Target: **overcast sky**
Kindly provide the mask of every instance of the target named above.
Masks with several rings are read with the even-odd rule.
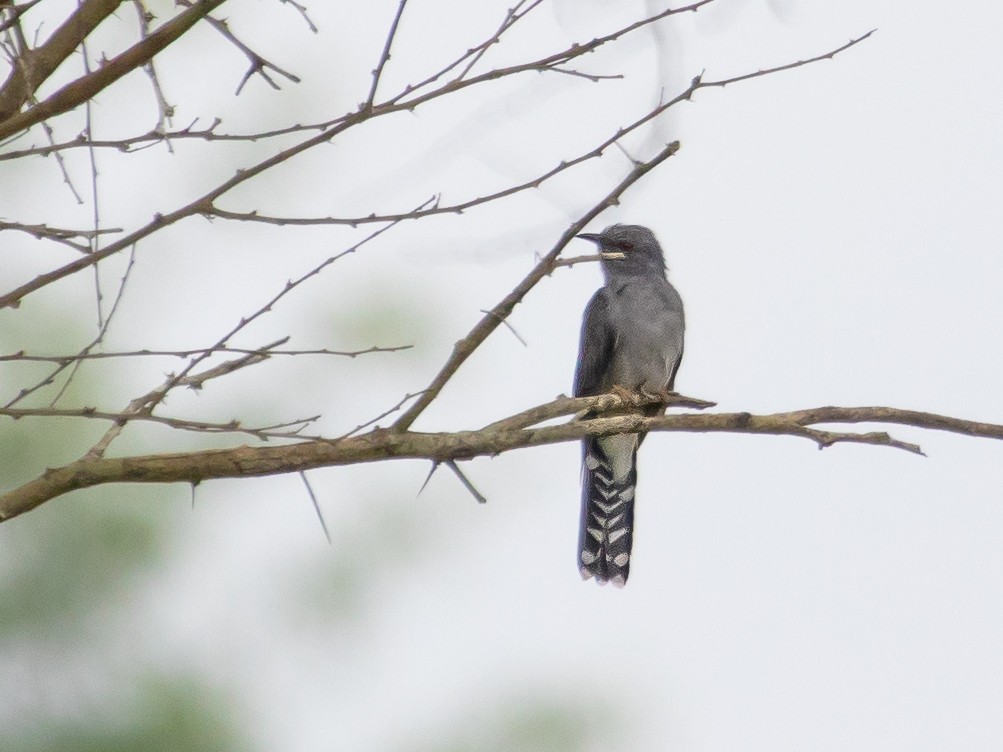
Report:
[[[428,464],[405,462],[311,472],[335,541],[327,547],[297,477],[202,484],[194,513],[185,488],[166,498],[181,530],[175,563],[117,623],[135,642],[107,647],[109,655],[193,667],[240,691],[242,718],[264,749],[434,750],[451,743],[489,750],[505,727],[557,707],[583,726],[581,738],[553,748],[706,751],[999,749],[1003,741],[1003,448],[985,441],[892,428],[894,436],[921,444],[928,457],[878,447],[837,446],[824,451],[795,438],[653,434],[641,449],[632,578],[623,591],[580,582],[576,567],[580,448],[568,443],[463,465],[490,503],[480,507],[448,471],[438,472],[417,499]],[[709,81],[821,54],[877,27],[874,36],[836,59],[697,95],[627,144],[640,157],[677,138],[683,148],[589,229],[620,221],[649,225],[666,248],[670,276],[686,303],[688,341],[676,388],[730,410],[769,412],[829,405],[890,405],[1000,423],[1003,123],[1003,5],[995,2],[720,0],[711,7],[665,23],[623,52],[587,58],[581,68],[626,78],[599,82],[538,74],[411,115],[297,160],[221,206],[302,215],[397,210],[443,190],[451,201],[532,175],[594,144],[703,72]],[[286,417],[325,412],[325,431],[350,428],[425,386],[454,343],[531,268],[535,258],[629,166],[615,149],[581,173],[495,208],[408,227],[349,259],[255,331],[256,342],[291,333],[296,343],[332,347],[414,343],[413,353],[342,365],[313,361],[239,382],[232,393],[178,396],[171,409]],[[122,323],[110,342],[183,347],[216,334],[354,235],[337,229],[285,230],[190,222],[143,245]],[[314,4],[315,38],[290,14],[234,1],[229,18],[278,63],[303,75],[304,84],[274,93],[259,80],[230,102],[244,62],[228,47],[205,75],[223,87],[188,98],[177,122],[224,113],[236,131],[258,112],[271,123],[341,113],[360,101],[395,3]],[[415,427],[426,431],[474,428],[570,390],[582,308],[600,281],[599,269],[587,265],[559,272],[536,288],[510,320],[528,346],[499,328]],[[386,91],[418,77],[498,24],[505,2],[448,11],[415,0],[405,13]],[[659,3],[553,0],[496,57],[503,62],[564,39],[586,41]],[[232,168],[200,163],[148,201],[145,190],[125,190],[105,207],[108,222],[127,227],[190,198]],[[180,59],[163,71],[176,92],[202,61]],[[114,178],[126,183],[174,157],[150,152],[149,161]],[[257,145],[230,152],[235,166],[248,162]],[[288,16],[291,22],[269,37],[266,25]],[[31,202],[0,187],[7,202]],[[239,20],[245,7],[261,25]],[[184,279],[184,294],[163,282]]]

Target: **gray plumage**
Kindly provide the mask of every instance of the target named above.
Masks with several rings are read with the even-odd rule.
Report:
[[[673,391],[674,379],[682,357],[685,327],[682,301],[676,290],[667,280],[663,253],[651,230],[637,225],[612,225],[599,234],[584,234],[577,236],[597,243],[601,253],[622,254],[622,258],[604,258],[601,262],[606,284],[595,293],[585,309],[574,389],[575,396],[590,396],[609,392],[615,388],[656,396]],[[645,434],[629,434],[583,440],[583,489],[578,564],[583,578],[595,577],[598,582],[624,586],[629,574],[633,532],[634,495],[636,482],[636,452]],[[648,414],[655,414],[660,410],[656,405]]]

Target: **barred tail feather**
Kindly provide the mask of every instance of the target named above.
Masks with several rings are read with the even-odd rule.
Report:
[[[583,488],[579,548],[579,567],[583,579],[594,577],[601,585],[610,582],[621,587],[626,583],[629,573],[633,533],[634,496],[636,483],[636,456],[639,439],[637,434],[585,439],[583,443]]]

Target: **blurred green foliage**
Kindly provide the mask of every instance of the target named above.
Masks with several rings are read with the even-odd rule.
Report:
[[[6,700],[0,708],[0,748],[5,752],[61,751],[68,752],[251,750],[227,710],[233,700],[203,677],[190,674],[188,666],[167,672],[129,639],[130,615],[149,595],[153,575],[170,564],[176,538],[166,506],[171,490],[150,488],[107,487],[71,494],[0,525],[0,693]],[[79,455],[105,427],[67,419],[4,419],[0,421],[0,489],[12,487],[52,465]],[[75,328],[55,312],[52,318],[34,319],[32,333],[6,328],[0,342],[3,351],[14,351],[42,341],[39,351],[71,351]],[[100,393],[102,385],[90,380],[86,367],[75,378],[74,388],[88,394]],[[8,385],[13,374],[30,384],[20,363],[4,370]],[[46,393],[50,400],[58,385]],[[33,368],[41,376],[48,370]]]
[[[426,752],[542,752],[582,752],[593,749],[615,748],[614,736],[620,722],[614,708],[604,709],[601,714],[590,712],[570,698],[563,701],[531,690],[524,693],[506,698],[493,699],[489,713],[485,715],[483,707],[453,720],[450,728],[444,729],[441,738],[434,742],[401,748],[401,752],[412,752],[416,749]]]

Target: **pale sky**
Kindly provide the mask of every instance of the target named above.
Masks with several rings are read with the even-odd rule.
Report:
[[[328,548],[297,477],[203,483],[192,512],[187,488],[129,490],[136,505],[167,504],[177,529],[178,555],[135,602],[120,606],[109,622],[128,642],[104,637],[92,651],[113,687],[134,661],[187,668],[238,692],[238,714],[264,749],[424,750],[491,749],[509,715],[531,717],[555,706],[581,715],[582,741],[555,749],[664,751],[993,750],[1003,745],[1003,448],[985,441],[891,427],[893,436],[922,444],[926,459],[886,448],[842,445],[825,450],[793,438],[651,434],[641,450],[632,577],[623,591],[580,582],[575,563],[579,496],[579,447],[569,443],[462,465],[489,503],[480,507],[447,470],[438,472],[418,499],[427,463],[399,462],[311,472],[335,543]],[[721,0],[708,9],[669,21],[622,53],[590,56],[580,67],[626,78],[599,82],[535,74],[403,116],[297,159],[220,205],[303,216],[403,210],[437,192],[454,201],[530,176],[582,151],[703,73],[707,81],[824,53],[876,27],[875,36],[829,62],[698,94],[629,144],[640,157],[677,138],[683,148],[589,229],[620,221],[649,225],[666,248],[670,276],[686,303],[688,341],[676,388],[732,411],[770,412],[828,405],[888,405],[1003,423],[1000,390],[1003,168],[1002,4],[879,0]],[[403,227],[342,262],[252,331],[246,345],[289,334],[302,346],[416,345],[408,354],[266,366],[202,395],[179,395],[168,404],[181,415],[264,420],[321,412],[332,435],[367,419],[427,384],[455,342],[528,271],[573,219],[624,174],[628,162],[613,149],[599,163],[497,207]],[[356,235],[338,228],[286,229],[191,220],[142,244],[124,316],[110,343],[185,347],[208,340]],[[276,93],[257,80],[231,98],[245,61],[226,46],[206,77],[215,88],[186,99],[175,123],[222,115],[231,129],[338,115],[361,100],[395,2],[310,7],[321,35],[311,36],[290,11],[234,0],[227,17],[276,62],[305,79]],[[415,426],[416,430],[472,429],[570,390],[582,308],[601,280],[597,267],[580,266],[545,279],[510,319],[528,347],[500,328]],[[192,197],[271,146],[233,148],[226,163],[155,149],[109,177],[123,192],[103,205],[107,221],[126,228]],[[416,1],[406,11],[386,82],[388,92],[476,41],[503,16],[506,2],[436,6]],[[501,63],[563,39],[587,41],[656,3],[557,0],[537,10],[524,35],[493,52]],[[162,66],[166,84],[178,100],[201,63],[193,57]],[[142,391],[117,383],[112,407]],[[168,367],[158,363],[138,383],[148,389]],[[101,490],[74,495],[74,504],[99,503]],[[33,199],[0,188],[8,206]],[[65,292],[86,302],[90,280]]]

